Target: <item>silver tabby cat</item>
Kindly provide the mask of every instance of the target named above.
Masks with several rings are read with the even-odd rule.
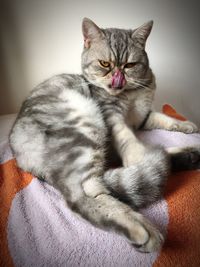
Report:
[[[182,122],[159,113],[153,111],[152,106],[155,90],[155,78],[150,68],[148,59],[145,49],[146,40],[152,29],[152,21],[149,22],[134,30],[114,29],[101,29],[89,19],[85,18],[82,25],[84,40],[84,47],[82,55],[82,75],[76,75],[64,74],[55,76],[37,86],[23,104],[20,112],[10,134],[10,143],[20,168],[42,178],[61,192],[71,208],[93,224],[107,230],[112,229],[127,238],[136,249],[142,252],[152,252],[160,249],[163,242],[163,236],[144,216],[139,213],[138,209],[155,201],[160,198],[170,169],[195,168],[199,166],[199,149],[192,148],[164,150],[160,147],[150,147],[146,146],[138,140],[134,132],[137,129],[142,128],[147,130],[157,128],[180,131],[187,133],[192,133],[198,130],[194,124],[188,121]],[[112,145],[122,160],[123,167],[109,169],[107,159]]]

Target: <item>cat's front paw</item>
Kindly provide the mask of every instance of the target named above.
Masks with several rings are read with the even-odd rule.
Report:
[[[191,133],[195,133],[199,131],[198,127],[193,123],[189,121],[182,121],[172,124],[170,128],[168,129],[172,131],[177,131],[189,134]]]

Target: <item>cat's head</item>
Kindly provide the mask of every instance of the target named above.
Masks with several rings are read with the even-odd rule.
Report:
[[[93,22],[87,18],[84,17],[82,27],[84,39],[84,49],[82,55],[82,70],[84,75],[88,81],[97,86],[105,89],[110,95],[117,95],[126,90],[131,90],[138,87],[140,84],[143,85],[153,77],[150,69],[147,55],[145,51],[145,43],[152,29],[153,21],[149,21],[140,27],[134,30],[114,29],[116,28],[106,29],[101,29]]]

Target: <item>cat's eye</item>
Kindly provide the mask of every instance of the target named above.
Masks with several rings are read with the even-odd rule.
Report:
[[[124,68],[132,68],[137,64],[133,62],[125,64]]]
[[[101,66],[106,68],[110,67],[110,63],[106,61],[102,60],[99,60],[99,62]]]

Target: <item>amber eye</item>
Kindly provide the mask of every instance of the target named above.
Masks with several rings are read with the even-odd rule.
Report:
[[[102,60],[99,60],[100,65],[106,68],[110,67],[110,63],[106,61]]]
[[[124,68],[132,68],[137,64],[135,63],[129,63],[125,64]]]

